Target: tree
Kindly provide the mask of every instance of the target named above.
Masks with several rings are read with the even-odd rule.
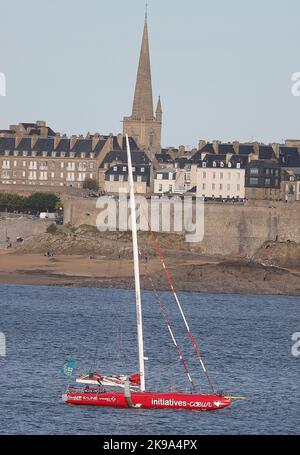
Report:
[[[99,186],[98,182],[94,179],[88,178],[87,177],[83,183],[83,189],[89,189],[87,190],[97,191],[99,190]]]
[[[17,194],[13,193],[0,193],[0,211],[5,211],[9,212],[18,211],[23,211],[25,207],[26,203],[26,198]]]
[[[38,192],[32,194],[27,198],[26,205],[27,209],[31,211],[38,212],[52,212],[56,211],[59,204],[60,204],[60,200],[58,196],[56,194],[52,193],[46,193]]]

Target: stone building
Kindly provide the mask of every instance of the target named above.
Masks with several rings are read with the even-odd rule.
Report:
[[[281,192],[281,169],[279,164],[273,160],[252,160],[246,167],[245,185],[246,187],[246,199],[272,200],[281,200],[282,197]]]
[[[149,46],[148,34],[147,16],[146,15],[139,61],[132,112],[131,117],[124,117],[123,122],[123,134],[127,134],[135,140],[139,148],[149,151],[153,155],[161,150],[162,107],[160,97],[159,97],[155,114],[154,114],[152,88],[151,68]]]
[[[100,190],[104,190],[103,164],[111,151],[125,155],[125,138],[121,135],[117,136],[109,135],[101,135],[97,133],[93,135],[79,136],[74,135],[70,137],[55,132],[44,122],[40,121],[35,123],[22,123],[18,125],[12,125],[9,130],[0,130],[0,184],[5,185],[40,187],[67,187],[82,188],[85,179],[93,179],[99,183]],[[133,151],[137,148],[133,140],[130,140]]]
[[[231,158],[230,160],[226,159],[226,155],[207,156],[199,163],[197,171],[197,196],[212,199],[229,199],[233,198],[237,199],[244,200],[245,196],[245,160],[240,157]]]

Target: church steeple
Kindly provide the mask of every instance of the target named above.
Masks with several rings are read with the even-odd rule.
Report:
[[[141,47],[135,89],[132,111],[131,117],[124,117],[123,124],[123,134],[127,134],[133,138],[141,149],[157,152],[161,151],[161,140],[162,112],[160,98],[156,110],[156,116],[154,116],[151,72],[147,17],[146,13]]]
[[[132,117],[139,118],[143,118],[147,120],[153,119],[153,102],[152,89],[151,68],[149,46],[147,19],[147,15],[146,14],[142,42],[138,69],[136,82],[134,99],[132,113]]]
[[[162,121],[162,112],[163,114],[162,110],[161,99],[159,95],[156,111],[156,120],[161,121]]]

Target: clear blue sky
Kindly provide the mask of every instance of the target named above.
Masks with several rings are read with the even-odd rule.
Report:
[[[154,100],[155,106],[159,93],[162,99],[164,115],[163,132],[163,145],[196,145],[199,139],[242,140],[280,141],[285,138],[300,138],[300,99],[291,96],[291,74],[300,70],[300,0],[149,0],[149,24]],[[21,121],[46,120],[55,130],[69,134],[92,132],[117,133],[122,130],[121,121],[124,115],[130,115],[144,18],[145,0],[0,0],[1,23],[0,32],[0,72],[5,73],[7,80],[7,97],[0,97],[0,128]]]

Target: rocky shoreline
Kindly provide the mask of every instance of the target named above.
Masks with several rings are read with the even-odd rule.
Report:
[[[131,241],[130,233],[100,233],[88,227],[73,229],[63,227],[56,230],[26,239],[22,245],[16,245],[10,250],[4,248],[0,249],[0,284],[10,284],[89,287],[134,289]],[[169,270],[177,291],[211,293],[269,295],[300,295],[300,245],[290,242],[265,242],[252,258],[238,257],[206,257],[196,250],[189,247],[180,236],[170,235],[159,235],[159,242],[164,253]],[[139,234],[140,245],[147,257],[147,263],[142,258],[140,266],[142,287],[148,290],[152,289],[148,274],[152,276],[157,290],[162,291],[170,290],[160,262],[146,234]],[[52,252],[48,257],[44,252]]]

